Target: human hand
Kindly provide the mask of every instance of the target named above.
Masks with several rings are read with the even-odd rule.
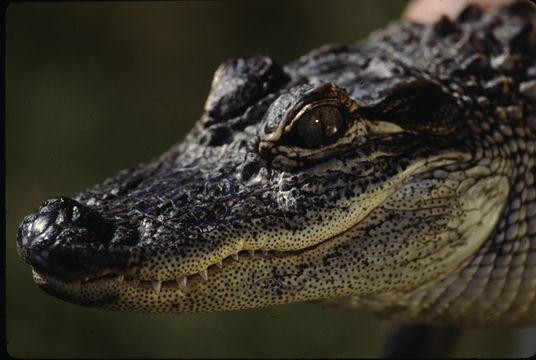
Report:
[[[446,15],[451,18],[456,17],[467,5],[472,4],[477,5],[484,10],[500,4],[505,4],[512,3],[512,0],[412,0],[407,6],[402,15],[402,18],[412,21],[422,23],[429,23],[438,20],[442,15]]]

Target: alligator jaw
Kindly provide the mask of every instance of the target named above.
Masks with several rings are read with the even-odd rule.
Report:
[[[354,267],[367,266],[366,242],[361,239],[352,239],[355,230],[371,211],[377,210],[411,178],[420,176],[425,168],[417,161],[391,180],[389,188],[384,187],[376,193],[372,191],[366,199],[367,207],[362,206],[358,216],[332,236],[300,249],[292,250],[269,250],[259,247],[265,242],[259,239],[256,249],[252,249],[255,243],[248,242],[249,248],[220,257],[216,255],[221,249],[214,252],[208,265],[190,273],[167,278],[156,270],[145,272],[136,267],[126,268],[121,271],[105,268],[85,274],[81,277],[61,278],[34,268],[34,281],[46,291],[62,299],[83,305],[125,311],[152,312],[203,312],[215,309],[230,310],[320,299],[327,293],[331,296],[348,296],[352,294],[352,286],[342,286],[343,283],[362,282],[352,274],[352,270],[343,258],[333,260],[349,243],[359,242],[364,249],[362,260],[355,260]],[[444,166],[463,159],[467,160],[467,156],[459,153],[446,153],[439,157],[428,159],[430,168]],[[244,247],[247,240],[222,241],[226,248]],[[309,289],[305,285],[317,284]],[[370,288],[381,286],[380,282]]]
[[[210,304],[201,303],[199,307],[191,307],[191,300],[201,297],[205,297],[207,293],[215,294],[214,289],[221,288],[222,279],[227,279],[227,285],[232,283],[233,274],[248,272],[253,279],[256,269],[272,268],[274,261],[278,262],[285,258],[291,264],[297,262],[303,255],[317,246],[299,251],[263,251],[245,250],[235,253],[195,274],[181,276],[171,280],[141,280],[133,276],[109,272],[98,276],[81,279],[64,280],[33,269],[34,281],[45,291],[61,299],[82,305],[122,311],[176,313],[191,312],[213,311]],[[257,285],[241,283],[241,289],[245,290],[246,285],[250,286],[249,291],[254,291],[261,283],[273,281],[273,276],[259,277],[254,281]],[[243,308],[243,303],[231,304],[219,304],[223,310],[230,310]],[[134,298],[145,299],[145,307],[139,303],[131,305],[130,300]],[[282,280],[292,278],[291,274],[281,275]],[[255,305],[257,306],[268,305],[269,303]],[[296,301],[290,298],[286,302]],[[210,296],[215,302],[216,297]]]

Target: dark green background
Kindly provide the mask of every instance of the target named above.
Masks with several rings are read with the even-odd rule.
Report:
[[[123,169],[154,157],[182,138],[201,114],[213,72],[219,63],[232,56],[256,52],[270,54],[282,64],[292,61],[307,51],[325,43],[352,43],[397,18],[405,1],[331,1],[239,2],[120,3],[22,3],[9,5],[6,16],[6,73],[7,255],[7,337],[9,354],[19,357],[373,357],[380,355],[386,324],[372,316],[312,305],[300,304],[225,313],[172,315],[153,315],[109,312],[76,306],[48,296],[33,284],[29,268],[18,257],[15,246],[16,230],[22,218],[50,197],[73,194]],[[515,339],[517,330],[468,330],[454,353],[459,356],[516,356]]]

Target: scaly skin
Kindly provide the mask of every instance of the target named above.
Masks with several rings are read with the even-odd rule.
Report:
[[[237,58],[219,66],[203,116],[184,141],[150,163],[139,165],[70,198],[52,199],[24,219],[18,232],[17,247],[22,258],[33,267],[35,281],[47,292],[71,302],[121,311],[174,312],[222,311],[320,299],[342,306],[369,310],[386,317],[410,323],[463,325],[476,324],[510,325],[536,322],[536,190],[534,186],[536,141],[536,12],[526,3],[482,13],[471,6],[453,23],[445,18],[430,26],[400,22],[354,46],[326,45],[281,68],[271,58],[259,55]]]

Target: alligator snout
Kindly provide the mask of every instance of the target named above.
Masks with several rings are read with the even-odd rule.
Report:
[[[110,260],[108,246],[113,237],[115,230],[113,222],[105,219],[96,211],[70,198],[64,197],[49,199],[37,210],[25,218],[18,229],[17,242],[17,249],[21,257],[37,271],[47,274],[64,278],[68,276],[75,278],[93,275],[97,272],[102,272]]]

